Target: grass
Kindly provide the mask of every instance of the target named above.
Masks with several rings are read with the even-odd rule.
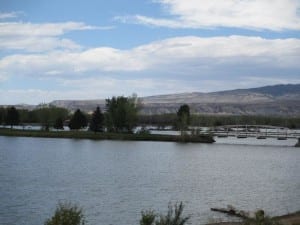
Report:
[[[171,135],[151,134],[138,134],[116,133],[96,133],[89,131],[63,131],[59,132],[55,131],[43,131],[39,130],[35,131],[31,130],[17,130],[4,128],[0,128],[0,136],[8,136],[29,137],[33,137],[56,138],[68,138],[81,139],[104,140],[117,140],[140,141],[153,141],[176,142],[180,142],[203,143],[213,143],[214,141],[213,137],[208,135],[190,136],[186,136],[183,138],[180,136]]]

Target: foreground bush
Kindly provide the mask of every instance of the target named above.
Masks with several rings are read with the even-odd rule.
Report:
[[[82,209],[75,205],[73,205],[70,203],[60,203],[57,207],[55,211],[54,216],[52,216],[52,218],[46,220],[44,224],[47,225],[84,225],[85,223],[84,215],[83,214]]]
[[[156,216],[154,212],[155,211],[150,210],[148,211],[142,211],[141,214],[142,214],[142,218],[140,220],[140,225],[150,225],[154,224],[154,223]]]
[[[142,212],[142,217],[140,221],[140,225],[154,225],[154,221],[156,225],[184,225],[189,220],[189,216],[185,217],[182,216],[182,214],[184,206],[182,202],[179,205],[177,204],[174,205],[174,208],[173,206],[169,204],[168,209],[167,215],[161,215],[156,219],[156,216],[153,211],[150,211]]]

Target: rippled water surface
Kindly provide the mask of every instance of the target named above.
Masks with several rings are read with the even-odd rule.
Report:
[[[102,141],[34,138],[0,137],[0,224],[19,225],[25,224],[36,225],[43,224],[46,218],[51,216],[58,202],[66,200],[80,204],[84,209],[89,224],[118,225],[131,225],[138,224],[141,210],[152,209],[161,212],[166,211],[169,202],[183,201],[186,205],[185,213],[192,216],[191,224],[202,224],[214,218],[223,218],[220,214],[210,212],[210,207],[225,207],[229,204],[245,210],[254,210],[262,207],[271,215],[282,214],[300,209],[300,149],[283,145],[281,146],[259,145],[253,146],[248,143],[231,144],[230,140],[219,140],[214,144],[180,144],[176,143],[119,141]],[[289,141],[285,145],[292,145]]]

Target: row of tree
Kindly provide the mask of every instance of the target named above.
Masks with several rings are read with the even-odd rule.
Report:
[[[12,126],[17,125],[20,123],[20,116],[18,110],[17,111],[15,107],[11,107],[7,108],[0,108],[0,124],[4,124]]]
[[[40,124],[43,128],[44,129],[49,129],[50,126],[58,127],[62,127],[59,125],[61,124],[69,117],[69,113],[67,109],[53,106],[43,106],[33,110],[18,109],[18,111],[15,107],[1,108],[0,109],[0,124],[4,124],[12,126],[22,124]]]
[[[89,126],[89,129],[95,132],[101,132],[105,128],[110,132],[124,132],[131,133],[137,124],[138,103],[136,97],[115,97],[106,100],[106,113],[103,114],[99,106],[96,109],[91,116],[77,109],[71,116],[66,109],[53,106],[45,106],[31,111],[27,110],[18,110],[14,107],[0,108],[0,124],[4,124],[12,126],[16,125],[29,123],[30,124],[36,123],[41,125],[44,130],[49,130],[50,126],[56,129],[63,129],[64,125],[68,125],[71,130],[77,130]]]
[[[30,111],[22,109],[17,110],[13,107],[5,108],[0,108],[0,124],[4,124],[12,126],[20,124],[40,124],[43,129],[47,130],[51,127],[58,129],[63,129],[64,125],[68,125],[73,130],[80,129],[89,126],[89,129],[96,132],[100,132],[105,129],[110,132],[132,132],[136,125],[155,125],[162,128],[166,126],[171,126],[178,130],[185,131],[189,125],[194,126],[206,126],[208,127],[224,125],[245,124],[253,125],[257,124],[266,125],[282,126],[292,128],[300,128],[300,117],[288,118],[264,116],[234,116],[226,115],[222,116],[218,115],[200,115],[190,114],[190,109],[188,105],[182,105],[176,114],[150,115],[137,115],[141,105],[137,100],[137,96],[131,97],[115,97],[106,100],[106,111],[104,114],[98,106],[91,116],[77,109],[74,114],[70,114],[67,109],[53,106],[41,107]]]

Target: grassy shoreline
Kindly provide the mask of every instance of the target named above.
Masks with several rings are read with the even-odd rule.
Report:
[[[44,131],[36,130],[38,131],[30,130],[17,130],[4,128],[0,128],[0,136],[4,136],[27,137],[32,137],[55,138],[65,138],[80,139],[103,140],[117,140],[140,141],[153,141],[170,142],[205,143],[211,143],[215,142],[212,136],[205,135],[195,136],[182,136],[169,135],[153,134],[138,134],[116,133],[96,133],[89,131],[64,131],[60,132],[56,131]]]

